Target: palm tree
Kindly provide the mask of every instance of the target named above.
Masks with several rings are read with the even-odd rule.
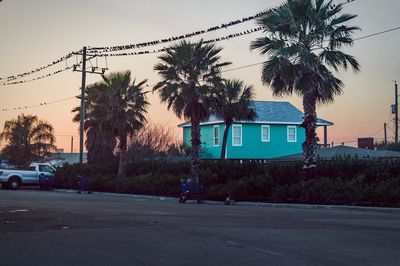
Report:
[[[88,86],[85,89],[85,116],[84,127],[86,135],[86,139],[85,144],[88,152],[87,157],[88,163],[95,163],[108,162],[114,160],[114,151],[116,144],[116,138],[114,130],[106,123],[104,123],[104,119],[111,108],[112,103],[108,100],[107,93],[107,86],[103,83],[99,82]],[[73,108],[72,112],[76,113],[73,119],[74,122],[80,122],[80,106]],[[76,97],[80,99],[80,95]]]
[[[215,112],[216,116],[223,119],[225,124],[221,153],[221,160],[225,160],[227,138],[229,130],[231,126],[234,121],[254,121],[257,116],[253,106],[254,96],[254,89],[252,86],[248,86],[244,85],[243,81],[237,80],[227,80],[223,82],[222,86],[219,86],[215,91],[215,100],[216,98]]]
[[[222,82],[220,71],[222,67],[231,64],[227,62],[220,63],[220,59],[219,52],[223,49],[211,44],[204,44],[202,41],[195,43],[183,41],[178,44],[169,47],[163,55],[159,56],[160,62],[153,67],[158,72],[163,80],[155,85],[154,90],[159,90],[159,94],[162,102],[167,103],[168,109],[172,109],[175,114],[180,118],[190,119],[191,123],[191,142],[192,146],[191,159],[191,171],[190,175],[195,185],[195,189],[198,189],[199,182],[200,144],[200,123],[209,117],[211,104],[210,101],[211,88]]]
[[[107,86],[107,97],[110,107],[107,111],[104,121],[109,126],[114,129],[116,135],[119,141],[118,147],[119,149],[119,162],[118,177],[126,177],[127,173],[127,160],[126,156],[128,136],[131,135],[143,126],[147,121],[145,117],[149,103],[144,91],[144,86],[148,80],[144,80],[136,84],[136,79],[131,83],[131,75],[130,71],[123,72],[113,73],[103,77],[105,85]]]
[[[88,151],[88,162],[103,162],[113,159],[113,154],[118,139],[119,162],[118,177],[125,177],[127,161],[126,157],[127,143],[127,138],[143,126],[146,121],[145,115],[146,109],[149,104],[143,90],[147,80],[145,80],[137,84],[135,80],[131,83],[131,73],[129,71],[125,72],[112,73],[103,77],[103,81],[91,85],[86,88],[85,101],[86,114],[84,124],[87,136],[86,144]],[[74,121],[78,122],[80,118],[78,106],[72,110],[77,113],[74,118]]]
[[[23,165],[27,166],[31,162],[42,158],[47,155],[52,151],[56,150],[55,142],[54,129],[47,121],[39,120],[37,116],[20,114],[17,118],[5,122],[3,131],[0,135],[0,140],[8,142],[8,143],[3,150],[2,153],[12,164]]]
[[[275,96],[290,95],[294,93],[303,97],[304,120],[301,127],[305,127],[306,139],[303,144],[304,158],[304,169],[316,168],[315,152],[317,144],[316,129],[316,103],[323,104],[333,102],[335,96],[341,94],[344,83],[333,75],[332,70],[338,71],[341,67],[346,70],[350,65],[355,72],[359,71],[360,65],[354,57],[341,51],[342,47],[353,45],[352,33],[360,28],[346,25],[357,15],[341,14],[343,4],[332,5],[332,0],[326,2],[322,0],[287,0],[287,2],[276,8],[268,10],[266,14],[257,20],[258,25],[265,27],[264,32],[266,36],[258,38],[251,43],[250,49],[259,49],[261,54],[266,54],[271,57],[262,66],[262,82],[270,86]]]

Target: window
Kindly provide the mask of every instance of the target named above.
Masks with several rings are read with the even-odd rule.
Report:
[[[233,125],[232,128],[232,146],[242,146],[242,125]]]
[[[214,146],[219,146],[219,126],[217,125],[213,127],[213,142]]]
[[[49,167],[51,166],[43,165],[39,165],[39,171],[41,172],[45,172],[52,173],[54,172],[53,168]]]
[[[290,142],[296,142],[297,140],[297,131],[296,133],[297,129],[296,126],[288,126],[287,129],[287,141]]]
[[[269,142],[270,140],[270,126],[268,125],[262,125],[261,128],[261,141],[264,142]]]

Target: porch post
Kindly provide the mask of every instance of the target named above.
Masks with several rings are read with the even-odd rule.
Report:
[[[327,126],[325,124],[324,129],[324,147],[327,147],[328,145],[328,139],[327,141],[328,138],[327,134],[328,134],[327,130]]]

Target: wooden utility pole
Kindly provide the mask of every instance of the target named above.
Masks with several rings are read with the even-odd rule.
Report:
[[[84,142],[83,137],[84,139],[84,129],[85,109],[85,98],[86,78],[86,57],[87,47],[85,46],[83,47],[82,60],[82,78],[81,97],[80,118],[80,142],[79,153],[80,151],[79,158],[79,163],[83,163],[83,148]]]
[[[82,65],[81,69],[79,69],[80,63],[73,66],[73,71],[80,72],[82,72],[82,80],[81,95],[80,118],[80,133],[79,154],[79,162],[83,164],[83,158],[84,138],[84,134],[85,108],[85,100],[86,78],[86,61],[91,59],[96,58],[97,54],[88,54],[87,52],[87,48],[88,47],[84,46],[81,54],[80,52],[74,54],[83,56],[82,57]],[[96,66],[92,66],[90,71],[87,73],[94,74],[99,74],[103,76],[108,68],[101,68],[97,66],[97,63]]]
[[[384,126],[384,143],[386,146],[387,142],[387,125],[385,121]]]
[[[399,119],[398,114],[398,88],[396,80],[395,83],[395,143],[398,143],[399,132],[397,131],[399,130],[398,123]]]
[[[73,153],[73,136],[71,136],[71,153]]]

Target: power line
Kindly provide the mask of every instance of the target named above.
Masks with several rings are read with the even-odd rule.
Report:
[[[41,107],[58,103],[67,101],[72,99],[76,99],[79,97],[77,96],[72,96],[70,97],[64,98],[56,100],[49,102],[45,102],[34,105],[26,106],[15,107],[9,108],[3,108],[0,110],[4,112],[8,111],[12,111],[29,109],[37,107]],[[142,94],[146,94],[152,92],[153,92],[153,90],[149,90],[141,93]],[[157,84],[146,84],[146,87],[152,87],[156,85]]]
[[[60,73],[64,72],[70,69],[76,70],[75,69],[82,64],[82,59],[80,62],[74,65],[65,67],[64,69],[60,69],[48,74],[40,76],[30,79],[26,80],[12,81],[8,82],[0,83],[0,86],[17,85],[17,84],[28,83],[34,81],[39,80],[50,77],[51,76],[56,75]],[[86,60],[89,60],[93,58],[93,57],[90,58]],[[91,67],[92,69],[94,68],[92,67]],[[96,66],[95,68],[97,68]]]
[[[12,81],[1,83],[0,86],[14,85],[31,82],[34,81],[39,80],[55,75],[66,71],[70,69],[72,69],[72,67],[66,67],[66,68],[55,71],[51,73],[49,73],[45,75],[40,76],[30,79],[26,80]]]
[[[39,107],[41,107],[58,103],[66,101],[71,99],[75,99],[77,97],[75,96],[71,96],[73,97],[69,97],[52,101],[48,102],[44,102],[39,104],[28,106],[17,107],[9,108],[2,108],[3,113],[4,112],[9,111],[21,110],[34,108]]]
[[[172,42],[183,39],[189,38],[203,34],[222,29],[226,29],[233,26],[246,22],[253,20],[260,17],[266,13],[266,11],[263,11],[251,16],[240,19],[234,20],[227,23],[223,23],[219,25],[211,27],[206,30],[201,30],[189,33],[174,37],[152,41],[148,41],[140,43],[123,45],[103,47],[96,47],[88,48],[89,51],[101,52],[106,52],[119,51],[123,50],[140,48]],[[72,52],[48,64],[29,71],[18,74],[5,77],[0,77],[0,81],[5,81],[8,83],[24,77],[41,71],[57,64],[61,62],[65,61],[70,58],[76,53],[82,52],[80,50],[77,52]]]
[[[365,39],[371,37],[372,37],[383,34],[390,32],[395,31],[400,29],[400,26],[393,28],[379,32],[364,36],[357,38],[354,39],[354,41]]]
[[[80,53],[81,52],[72,52],[66,56],[46,66],[27,72],[13,76],[8,77],[4,80],[7,82],[0,83],[0,86],[14,85],[18,84],[31,82],[52,76],[70,69],[75,67],[67,67],[63,69],[55,71],[51,73],[27,80],[15,81],[16,80],[26,76],[43,70],[61,62],[71,57]],[[100,53],[88,54],[92,56],[90,59],[97,57],[118,56],[143,55],[158,53],[166,51],[166,48],[159,49],[150,51],[144,51],[124,53]],[[221,37],[204,41],[205,44],[209,43],[213,43],[238,37],[260,31],[265,28],[261,27],[251,29]],[[89,59],[87,60],[91,63]],[[82,62],[77,65],[79,65],[83,62]]]
[[[220,25],[208,28],[207,30],[201,30],[190,33],[185,34],[178,36],[151,41],[133,44],[122,45],[103,47],[94,47],[88,48],[89,51],[93,51],[102,53],[109,52],[125,50],[141,48],[151,46],[168,43],[200,35],[214,31],[222,29],[226,29],[229,27],[237,25],[246,22],[259,18],[268,13],[268,11],[264,11],[256,14],[257,15],[247,17],[240,19],[235,20],[228,23],[223,23]],[[347,2],[340,3],[339,5],[343,5],[348,4],[356,0],[347,0]]]
[[[53,62],[48,64],[26,72],[15,75],[13,75],[6,77],[0,78],[0,81],[4,81],[8,82],[16,80],[32,74],[36,73],[53,66],[68,59],[72,57],[75,52],[72,52],[58,59],[53,61]]]
[[[260,63],[256,63],[243,66],[235,68],[224,70],[220,72],[223,73],[233,71],[242,69],[251,67],[259,65],[265,63],[263,62],[258,62]]]
[[[364,36],[354,39],[354,41],[359,40],[365,39],[371,37],[383,34],[393,31],[398,30],[400,29],[400,27],[395,27],[397,28],[391,28],[393,29],[386,30],[372,34]],[[263,64],[265,62],[259,62],[257,63],[251,64],[235,68],[222,71],[220,72],[226,72],[243,69],[246,68],[255,66]],[[384,82],[386,83],[375,84],[378,85],[386,84],[389,82]],[[354,1],[356,0],[351,0]]]
[[[103,57],[101,56],[108,56],[112,57],[117,56],[125,56],[144,55],[158,53],[164,52],[168,49],[166,48],[159,48],[161,49],[148,50],[136,52],[111,53],[102,53],[104,52],[96,53],[91,53],[90,55]],[[203,41],[204,44],[214,43],[231,39],[261,31],[261,30],[266,29],[263,27],[259,27],[251,29],[250,29],[220,37],[208,40]]]
[[[58,74],[67,70],[71,69],[71,68],[75,70],[78,65],[79,67],[82,63],[82,59],[77,65],[69,66],[63,69],[55,71],[51,73],[27,80],[13,81],[5,82],[0,84],[0,86],[16,85],[19,84],[26,83],[38,80],[52,76]],[[127,53],[107,53],[97,54],[98,53],[91,54],[87,54],[91,56],[87,61],[91,64],[90,59],[97,57],[104,57],[111,56],[109,57],[118,56],[144,55],[158,53],[166,51],[166,48],[156,50],[150,51],[131,52]],[[227,40],[245,35],[251,34],[263,30],[265,27],[259,27],[257,28],[251,29],[236,33],[231,34],[226,36],[208,40],[204,41],[205,44],[217,42]],[[91,66],[87,69],[97,69],[98,67]],[[71,54],[74,55],[80,54],[75,52]],[[249,67],[248,65],[244,67]],[[105,69],[107,68],[103,68],[103,70]],[[232,70],[227,70],[230,71]]]
[[[380,128],[380,129],[371,135],[369,136],[372,137],[373,137],[382,131],[384,128]]]
[[[339,124],[335,124],[335,127],[344,127],[351,126],[360,125],[364,125],[375,124],[382,123],[382,121],[370,121],[368,122],[363,122],[353,123]]]
[[[354,40],[359,40],[364,39],[382,34],[390,32],[396,30],[400,29],[400,27],[395,27],[397,28],[391,28],[393,29],[386,30],[372,34],[360,37]],[[238,70],[255,66],[265,63],[263,62],[257,62],[259,63],[248,64],[250,65],[245,65],[240,67],[229,69],[220,72],[226,72]],[[113,56],[110,54],[103,54],[103,56]],[[126,55],[129,55],[129,53],[126,53]],[[7,84],[2,84],[5,85],[9,85]],[[115,56],[117,56],[116,54]],[[33,81],[32,79],[31,81]],[[73,97],[75,97],[74,95]],[[4,112],[4,109],[3,110]]]
[[[252,16],[241,18],[243,19],[238,19],[225,23],[211,27],[206,30],[200,30],[190,33],[185,34],[178,36],[162,39],[152,41],[148,41],[140,43],[123,45],[102,47],[89,47],[88,50],[102,53],[106,52],[119,51],[123,50],[140,48],[172,42],[183,39],[189,38],[222,29],[226,29],[230,27],[250,21],[261,17],[269,11],[262,11]],[[6,77],[0,77],[0,81],[5,81],[8,83],[29,75],[36,73],[48,68],[66,60],[73,56],[76,52],[72,52],[48,64],[26,72]],[[342,5],[348,4],[356,0],[347,0],[347,2],[339,3]],[[79,49],[78,53],[82,51]],[[140,54],[146,54],[145,52]]]
[[[103,47],[94,47],[88,48],[89,51],[93,51],[102,53],[107,52],[119,51],[124,50],[134,49],[163,44],[172,42],[184,39],[190,38],[214,31],[222,29],[226,29],[229,27],[237,25],[246,22],[256,19],[262,16],[268,12],[264,11],[256,14],[257,15],[247,17],[240,19],[235,20],[228,23],[223,23],[219,25],[211,27],[206,30],[201,30],[190,33],[185,34],[168,38],[151,41],[144,42],[140,43],[123,45]]]

